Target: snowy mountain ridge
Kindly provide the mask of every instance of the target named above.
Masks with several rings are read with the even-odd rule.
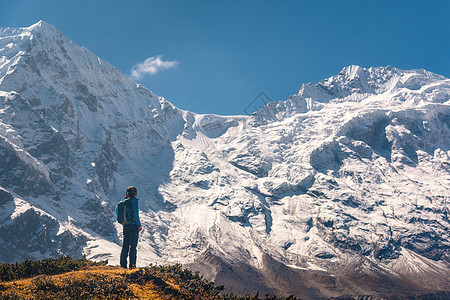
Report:
[[[54,27],[42,21],[28,28],[0,29],[0,232],[0,261],[7,262],[67,254],[118,263],[121,229],[114,221],[114,207],[129,184],[139,188],[141,217],[144,228],[139,241],[138,260],[139,264],[180,262],[202,272],[219,283],[241,290],[294,294],[307,298],[365,295],[419,294],[447,291],[449,268],[449,225],[450,147],[450,79],[424,70],[402,70],[392,67],[363,68],[358,66],[345,67],[339,74],[314,84],[303,84],[298,93],[285,101],[271,102],[251,116],[202,115],[178,109],[169,102],[129,79],[110,64],[67,39]]]
[[[443,103],[447,101],[446,93],[439,90],[442,86],[442,82],[447,80],[443,76],[423,70],[409,70],[411,71],[400,70],[391,66],[378,68],[373,67],[366,69],[359,66],[352,65],[344,68],[339,74],[321,81],[316,84],[303,84],[297,94],[290,97],[287,101],[271,102],[266,107],[259,111],[254,113],[255,118],[259,121],[266,119],[276,119],[298,113],[302,113],[311,110],[318,110],[322,108],[324,103],[359,102],[365,100],[371,96],[378,96],[373,100],[386,101],[386,107],[397,105],[403,106],[410,104],[414,106],[431,102]],[[433,87],[433,83],[437,83],[439,87],[436,91]],[[448,90],[448,81],[443,87]],[[439,93],[437,96],[433,91]],[[386,94],[384,98],[382,94]]]

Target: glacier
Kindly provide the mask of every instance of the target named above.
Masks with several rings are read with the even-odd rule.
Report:
[[[246,293],[258,291],[283,295],[294,294],[305,299],[370,296],[374,297],[449,296],[449,277],[450,101],[450,79],[424,70],[403,70],[393,67],[372,67],[348,66],[338,74],[315,84],[303,84],[297,94],[284,101],[271,102],[250,116],[223,116],[185,111],[128,78],[112,65],[64,37],[61,31],[41,20],[28,28],[0,28],[0,261],[7,263],[29,259],[40,259],[65,254],[118,263],[121,241],[121,227],[115,222],[114,209],[129,184],[139,188],[142,231],[138,247],[138,265],[180,263],[202,273],[232,291]]]

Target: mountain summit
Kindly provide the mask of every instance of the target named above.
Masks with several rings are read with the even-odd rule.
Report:
[[[363,68],[358,66],[345,67],[339,74],[314,84],[303,84],[297,93],[285,101],[271,102],[251,116],[229,116],[203,115],[181,110],[125,76],[110,64],[67,39],[53,26],[41,21],[29,28],[0,28],[0,261],[10,262],[68,254],[119,263],[121,227],[115,221],[114,206],[123,196],[126,187],[131,184],[139,189],[143,229],[138,251],[138,263],[144,266],[150,263],[181,263],[236,291],[273,292],[282,295],[295,294],[304,299],[365,296],[386,297],[420,295],[448,295],[449,254],[450,120],[450,79],[424,70],[402,70],[392,67]]]

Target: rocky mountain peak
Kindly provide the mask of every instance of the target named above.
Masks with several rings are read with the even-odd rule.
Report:
[[[28,27],[22,28],[25,30],[29,31],[33,33],[39,33],[37,32],[44,33],[45,33],[49,35],[52,34],[61,34],[61,33],[57,28],[50,24],[42,20],[41,20],[36,23]]]

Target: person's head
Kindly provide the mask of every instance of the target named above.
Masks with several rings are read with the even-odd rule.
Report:
[[[129,186],[126,190],[126,198],[130,198],[138,196],[137,195],[137,191],[136,187],[132,186]]]

